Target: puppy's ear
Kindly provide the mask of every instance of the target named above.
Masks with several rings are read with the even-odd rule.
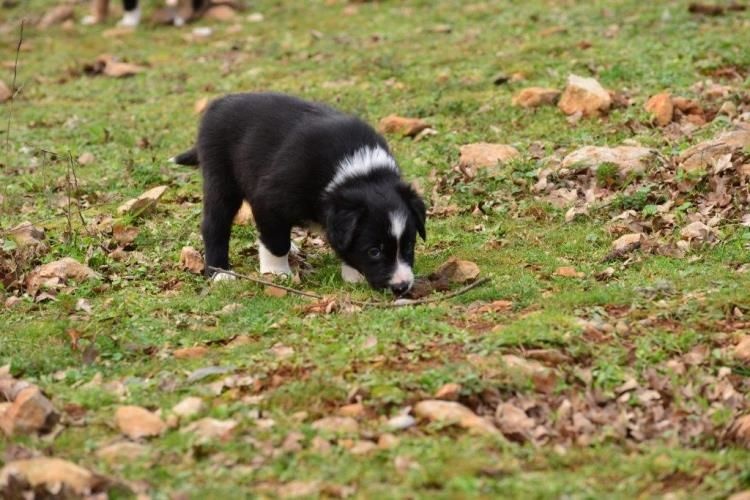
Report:
[[[412,186],[404,183],[404,184],[399,185],[399,192],[409,208],[417,223],[417,230],[422,239],[426,241],[426,230],[425,226],[426,218],[426,207],[422,199]]]
[[[354,200],[342,198],[334,201],[326,217],[326,230],[331,246],[337,251],[342,252],[349,248],[352,242],[356,228],[360,220],[364,213],[364,207]]]

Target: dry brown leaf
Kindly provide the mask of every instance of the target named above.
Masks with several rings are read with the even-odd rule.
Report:
[[[135,216],[147,213],[147,212],[155,207],[164,193],[169,188],[166,186],[158,186],[145,192],[138,197],[134,199],[129,200],[118,207],[117,213],[121,215],[126,214],[134,215]]]
[[[130,441],[119,441],[99,448],[96,452],[96,457],[112,464],[117,464],[129,462],[137,460],[147,456],[150,450],[148,446]]]
[[[36,491],[46,491],[47,494],[39,497],[49,498],[56,497],[62,492],[61,498],[67,498],[72,496],[79,497],[87,496],[96,490],[102,483],[101,479],[89,471],[75,464],[58,458],[38,457],[29,459],[12,461],[6,464],[0,471],[0,491],[10,491],[10,482],[26,483]],[[21,495],[17,498],[27,498]],[[28,498],[36,498],[36,495]]]
[[[247,225],[254,221],[252,210],[248,202],[243,200],[243,202],[240,208],[234,217],[233,223],[239,225]]]
[[[13,96],[13,92],[12,91],[4,82],[5,81],[0,80],[0,103],[2,103],[8,101]]]
[[[567,115],[574,115],[579,112],[584,116],[599,116],[608,112],[612,102],[610,94],[602,87],[598,81],[592,78],[586,78],[571,74],[569,75],[567,85],[558,103],[558,107]]]
[[[271,347],[270,351],[277,360],[281,361],[293,357],[295,352],[293,348],[285,345],[281,343],[276,343]]]
[[[343,417],[360,418],[365,415],[365,410],[364,406],[360,403],[355,403],[347,405],[341,407],[337,410],[337,414]]]
[[[714,139],[699,143],[691,147],[682,153],[678,158],[678,162],[681,167],[688,171],[692,171],[700,169],[707,169],[716,163],[722,156],[740,151],[744,149],[750,148],[750,124],[739,123],[733,130],[722,133]]]
[[[435,399],[452,401],[456,401],[460,394],[462,388],[461,384],[455,383],[447,383],[440,387],[434,395]]]
[[[166,425],[159,416],[151,412],[144,408],[136,406],[121,406],[116,410],[115,417],[115,422],[120,431],[131,439],[136,439],[157,436],[166,430]]]
[[[44,30],[56,25],[58,25],[74,17],[74,9],[73,5],[67,4],[61,4],[50,9],[46,12],[39,22],[37,26],[39,29]]]
[[[745,447],[750,448],[750,414],[744,415],[736,419],[729,428],[729,436],[737,442]]]
[[[483,143],[474,143],[461,146],[460,151],[459,166],[464,169],[478,169],[495,167],[519,156],[518,150],[512,146],[503,144]],[[473,171],[470,176],[474,176]]]
[[[208,417],[196,421],[180,431],[182,433],[189,433],[197,435],[200,439],[205,441],[210,440],[226,440],[230,438],[238,424],[235,420],[220,420]]]
[[[59,420],[60,416],[50,401],[41,392],[37,387],[29,385],[13,395],[11,405],[7,407],[0,417],[0,427],[6,435],[25,434],[50,431]]]
[[[434,281],[446,280],[453,283],[464,284],[475,280],[480,275],[480,270],[477,264],[473,262],[464,260],[460,260],[456,258],[451,258],[438,268],[434,273],[430,275],[430,279]]]
[[[575,267],[569,266],[562,266],[557,268],[554,274],[563,277],[580,278],[584,277],[584,273],[576,271]]]
[[[207,347],[203,346],[196,346],[192,347],[189,347],[177,349],[173,352],[173,357],[177,359],[191,359],[200,358],[206,356],[210,351]]]
[[[139,229],[135,227],[130,226],[126,226],[118,223],[114,225],[112,229],[113,233],[113,237],[118,244],[124,247],[129,245],[135,240],[139,233]]]
[[[525,359],[515,355],[502,355],[502,360],[506,367],[516,374],[521,375],[531,380],[536,390],[543,393],[548,394],[552,393],[557,383],[558,377],[552,369],[546,367],[537,361]]]
[[[501,432],[508,438],[514,441],[521,442],[528,440],[531,432],[535,425],[534,420],[528,417],[526,413],[520,408],[510,403],[502,403],[496,409],[495,416],[495,420]]]
[[[271,297],[281,298],[286,296],[288,292],[284,289],[273,286],[266,286],[264,289],[264,294]]]
[[[361,440],[354,444],[349,450],[350,453],[354,455],[365,455],[370,453],[378,449],[378,445],[374,442],[365,440]]]
[[[418,403],[414,406],[414,412],[416,416],[435,422],[452,425],[457,425],[468,430],[473,433],[497,436],[501,435],[497,428],[489,421],[477,415],[465,406],[457,402],[437,400],[425,400]]]
[[[319,431],[335,433],[354,434],[358,432],[359,426],[356,420],[351,417],[333,416],[331,417],[324,417],[312,423],[312,428]]]
[[[144,67],[132,63],[122,62],[111,60],[106,63],[103,70],[103,74],[110,77],[119,78],[133,76],[146,70]]]
[[[555,89],[538,87],[530,87],[522,90],[512,99],[512,104],[518,106],[526,108],[531,108],[546,105],[552,105],[556,104],[561,94],[559,90]]]
[[[90,279],[99,279],[100,275],[88,267],[69,257],[61,259],[41,266],[32,271],[26,280],[27,289],[33,296],[39,288],[50,280],[68,281],[68,280],[80,282]]]
[[[203,272],[204,268],[204,261],[202,255],[197,250],[189,246],[187,246],[182,248],[179,261],[181,267],[195,274],[199,274]]]
[[[197,100],[194,105],[194,112],[197,114],[201,114],[206,108],[209,102],[209,100],[206,96]]]
[[[739,341],[733,350],[733,354],[734,358],[746,364],[750,365],[750,335],[744,335]]]
[[[673,120],[674,106],[672,99],[671,94],[667,92],[662,92],[649,98],[644,107],[646,111],[650,113],[655,123],[661,127],[668,125]]]
[[[79,156],[77,160],[79,164],[84,166],[92,164],[95,160],[95,157],[92,153],[88,152],[84,152]]]
[[[20,248],[42,245],[45,237],[44,229],[36,227],[30,222],[22,222],[9,230],[8,234]]]
[[[379,125],[380,132],[398,134],[404,136],[413,137],[423,130],[429,127],[429,123],[417,118],[410,118],[394,115],[390,115],[380,120]]]

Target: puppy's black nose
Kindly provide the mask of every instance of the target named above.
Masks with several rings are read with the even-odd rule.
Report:
[[[408,281],[402,282],[390,285],[390,288],[393,293],[398,296],[402,295],[410,289],[411,285]]]

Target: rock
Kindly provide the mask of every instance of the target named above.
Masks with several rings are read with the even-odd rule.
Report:
[[[750,366],[750,335],[744,335],[737,344],[734,348],[733,353],[734,358]]]
[[[528,417],[524,411],[511,403],[503,403],[497,407],[495,415],[495,420],[502,433],[511,440],[522,442],[528,440],[530,433],[535,426],[534,420]]]
[[[436,400],[425,400],[416,404],[414,408],[414,412],[417,416],[434,422],[457,425],[468,430],[473,433],[496,436],[500,436],[498,429],[490,422],[478,416],[468,408],[456,402]]]
[[[429,123],[417,118],[410,118],[397,116],[392,114],[381,119],[379,123],[380,132],[396,134],[404,136],[413,137],[423,130],[429,127]]]
[[[408,414],[401,414],[390,418],[386,423],[386,427],[390,430],[395,431],[404,430],[413,426],[416,424],[416,419]]]
[[[349,450],[350,453],[354,455],[364,455],[378,449],[378,445],[371,441],[362,440],[354,444]]]
[[[51,403],[36,386],[27,386],[18,391],[11,404],[0,417],[0,426],[6,435],[25,434],[50,431],[59,420],[60,416]]]
[[[0,80],[0,103],[2,103],[7,101],[11,99],[13,95],[13,91],[3,82],[5,81]]]
[[[202,440],[211,440],[216,439],[221,440],[225,440],[229,438],[238,424],[235,420],[219,420],[207,417],[194,422],[179,432],[184,433],[191,433],[195,434]]]
[[[151,412],[144,408],[136,406],[121,406],[116,410],[115,417],[115,422],[120,431],[128,437],[132,439],[137,439],[145,437],[151,437],[159,435],[166,430],[166,425],[159,416]]]
[[[182,400],[172,408],[172,412],[182,418],[188,418],[196,415],[203,411],[205,407],[205,404],[201,398],[197,397],[187,397]]]
[[[194,359],[203,357],[209,353],[209,348],[202,346],[192,346],[194,347],[189,347],[177,349],[173,352],[173,357],[177,359]]]
[[[73,5],[67,4],[62,4],[48,10],[40,20],[37,26],[39,29],[44,30],[56,25],[58,25],[74,17],[74,9]]]
[[[458,399],[462,386],[457,383],[445,383],[435,394],[435,399],[454,401]]]
[[[480,275],[480,270],[477,264],[473,262],[464,260],[460,260],[456,258],[451,258],[438,268],[435,272],[430,275],[430,279],[435,281],[446,280],[452,283],[464,284],[475,280]]]
[[[41,494],[33,495],[28,498],[63,498],[89,496],[100,484],[102,480],[89,471],[75,464],[58,458],[37,457],[34,458],[9,462],[0,470],[0,492],[10,492],[11,484],[26,483]],[[17,498],[27,498],[26,496],[20,496]]]
[[[23,248],[29,246],[35,246],[42,245],[45,237],[44,229],[36,227],[30,222],[26,221],[19,224],[10,229],[8,233],[10,237],[14,240],[18,247]]]
[[[365,415],[365,410],[364,406],[360,403],[355,403],[340,407],[337,411],[337,414],[343,417],[360,418]]]
[[[234,224],[243,226],[253,222],[254,219],[251,207],[248,202],[243,200],[241,207],[235,215],[233,221]]]
[[[483,143],[472,143],[460,147],[460,151],[459,166],[465,169],[469,168],[474,170],[495,167],[519,156],[518,150],[512,146],[503,144]]]
[[[355,419],[351,417],[343,417],[334,416],[330,417],[324,417],[312,423],[312,428],[319,431],[334,433],[353,434],[358,432],[359,426]]]
[[[129,200],[117,208],[117,213],[121,215],[127,214],[135,216],[145,214],[156,206],[159,200],[167,189],[167,186],[158,186],[147,191],[136,198]]]
[[[669,124],[673,120],[674,107],[670,93],[666,92],[662,92],[649,98],[645,105],[645,110],[651,114],[653,119],[656,124],[663,127]]]
[[[180,255],[179,263],[182,268],[196,274],[201,274],[204,269],[204,261],[202,255],[194,247],[186,246],[182,248]]]
[[[656,157],[656,153],[653,149],[635,146],[620,146],[612,148],[607,147],[585,146],[567,155],[560,164],[560,169],[568,169],[572,171],[577,171],[588,169],[595,173],[602,164],[611,164],[616,165],[619,178],[625,178],[632,173],[639,175],[645,172],[650,161]]]
[[[750,148],[750,124],[741,123],[733,130],[722,133],[717,138],[699,143],[691,147],[682,153],[678,158],[678,164],[687,171],[691,171],[699,169],[707,169],[713,165],[723,156],[729,154],[733,154],[744,149]]]
[[[95,157],[92,153],[88,152],[84,152],[79,156],[77,160],[79,164],[84,166],[87,165],[94,163],[95,159]]]
[[[145,445],[128,441],[121,441],[99,448],[96,452],[97,457],[107,462],[114,464],[134,461],[146,456],[149,451],[149,447]]]
[[[547,105],[554,105],[558,100],[561,94],[559,90],[550,88],[534,87],[530,87],[522,90],[512,99],[512,105],[528,108],[532,108]]]
[[[579,113],[586,117],[599,116],[608,112],[612,102],[610,94],[600,85],[598,81],[592,78],[586,78],[571,74],[568,78],[567,85],[558,103],[558,107],[567,115],[572,115]]]

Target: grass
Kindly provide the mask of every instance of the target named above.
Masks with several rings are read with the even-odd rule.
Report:
[[[695,385],[729,365],[737,391],[747,388],[747,368],[736,364],[724,349],[748,324],[731,322],[735,309],[748,314],[748,276],[735,271],[748,261],[748,230],[730,221],[717,245],[698,249],[685,259],[639,254],[606,282],[595,279],[615,237],[607,232],[606,217],[594,216],[566,224],[563,211],[534,199],[527,186],[542,165],[527,154],[536,141],[549,153],[585,145],[616,145],[629,138],[672,156],[693,142],[667,142],[657,128],[626,126],[649,121],[641,106],[649,95],[666,89],[692,97],[691,86],[717,68],[732,66],[748,73],[750,54],[736,38],[750,21],[746,11],[713,18],[690,16],[685,2],[525,2],[513,4],[451,1],[374,2],[351,4],[319,1],[252,2],[264,22],[198,22],[214,30],[206,39],[190,38],[191,30],[144,26],[129,36],[104,36],[110,26],[26,29],[18,76],[22,90],[13,104],[9,148],[3,148],[2,230],[27,220],[45,228],[49,249],[28,266],[70,256],[89,263],[104,279],[75,287],[50,302],[36,303],[26,295],[17,306],[1,310],[0,364],[10,363],[13,374],[39,384],[59,409],[83,409],[85,426],[66,426],[56,438],[18,437],[0,442],[0,448],[20,444],[131,482],[142,482],[156,499],[183,492],[192,498],[270,495],[292,481],[315,482],[318,494],[333,496],[349,491],[360,497],[543,497],[724,496],[750,487],[747,449],[720,439],[721,431],[746,404],[713,413],[703,391],[683,401],[719,423],[693,439],[680,438],[677,430],[643,440],[600,433],[591,442],[555,437],[545,445],[508,444],[425,422],[400,434],[398,446],[355,457],[347,449],[354,439],[378,439],[386,418],[453,381],[462,384],[461,401],[482,414],[491,414],[498,400],[524,399],[555,410],[562,399],[611,393],[631,376],[647,388],[655,373],[669,378],[673,388]],[[462,144],[480,141],[513,144],[524,159],[505,167],[499,176],[459,184],[451,196],[460,213],[428,220],[428,240],[417,249],[417,270],[425,274],[452,256],[475,261],[492,283],[444,304],[412,308],[310,316],[303,311],[308,302],[297,297],[272,298],[248,281],[215,286],[178,268],[180,249],[187,244],[200,249],[200,175],[164,161],[192,144],[196,127],[195,101],[229,92],[271,89],[331,103],[375,123],[390,113],[425,118],[439,134],[420,140],[388,137],[406,175],[431,193],[431,171],[447,177]],[[168,415],[173,405],[192,394],[207,401],[205,415],[239,422],[232,439],[204,442],[175,428],[149,442],[145,459],[106,464],[93,453],[119,436],[112,419],[117,405],[135,403]],[[511,96],[526,85],[562,87],[569,73],[596,76],[606,88],[625,90],[637,104],[572,126],[555,107],[526,110],[510,106]],[[114,213],[119,204],[158,184],[170,186],[154,214],[120,221],[140,229],[124,261],[113,259],[111,236],[84,230],[76,213],[66,236],[67,154],[75,158],[86,151],[96,156],[93,164],[75,167],[82,218],[88,223]],[[312,272],[303,273],[301,287],[325,295],[383,299],[378,293],[340,282],[337,260],[326,250],[308,249]],[[566,354],[552,393],[539,392],[530,378],[503,366],[502,354],[522,355],[530,349],[552,349]],[[359,435],[333,439],[329,453],[315,451],[311,423],[359,397],[367,409]],[[125,80],[83,75],[82,68],[104,52],[149,67],[144,73]],[[212,393],[207,380],[189,384],[186,374],[214,364],[254,378],[256,385]],[[13,60],[19,18],[40,15],[49,4],[7,10],[0,34],[1,61]],[[236,269],[250,274],[257,268],[254,228],[237,226],[230,251]],[[683,373],[669,373],[664,364],[702,346],[708,351],[705,361]],[[618,199],[618,208],[644,210],[654,201],[641,191]],[[501,299],[513,302],[511,311],[475,313],[469,305]],[[199,359],[175,359],[174,349],[205,344],[209,352]],[[290,432],[302,432],[302,451],[283,451],[282,444]],[[569,264],[585,274],[580,280],[556,276],[554,270]],[[524,81],[493,85],[497,73],[523,73]],[[720,118],[697,133],[696,140],[729,126]],[[597,338],[581,326],[581,319],[606,325]],[[272,348],[280,343],[293,349],[291,357],[279,359]],[[91,315],[76,309],[79,298],[91,303]],[[470,214],[479,202],[490,208],[483,217]],[[251,342],[232,348],[230,340],[243,334]],[[605,164],[598,171],[604,181],[614,177]],[[71,347],[71,330],[80,336],[78,351]],[[55,160],[40,149],[61,154]]]

